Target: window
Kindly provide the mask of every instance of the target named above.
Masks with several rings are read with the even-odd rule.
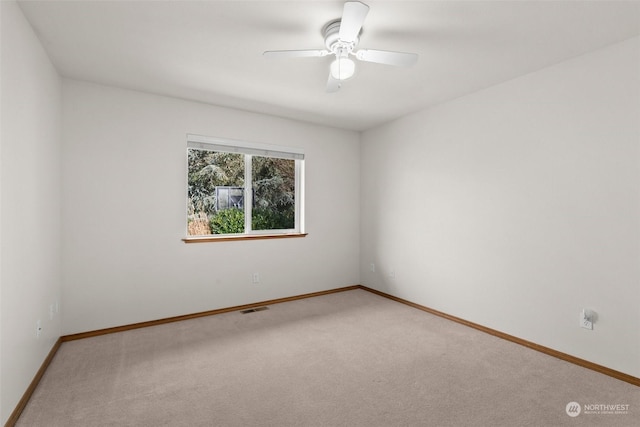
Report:
[[[304,153],[301,149],[212,138],[188,134],[187,149],[188,171],[187,236],[244,236],[303,234],[303,179]]]

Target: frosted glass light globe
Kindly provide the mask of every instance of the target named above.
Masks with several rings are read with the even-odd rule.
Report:
[[[330,71],[333,78],[339,80],[345,80],[353,76],[355,71],[355,65],[354,61],[350,59],[345,57],[341,57],[332,62],[330,66]]]

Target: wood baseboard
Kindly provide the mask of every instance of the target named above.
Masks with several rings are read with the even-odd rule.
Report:
[[[627,374],[556,350],[498,331],[442,312],[394,296],[365,286],[360,285],[359,288],[392,300],[458,323],[506,340],[532,349],[557,358],[577,365],[603,374],[628,383],[640,387],[640,378],[635,377]]]
[[[15,425],[40,381],[46,370],[60,347],[62,343],[62,339],[58,338],[39,369],[25,392],[5,424],[5,427],[12,427]]]
[[[345,287],[288,297],[269,300],[248,304],[212,310],[190,314],[137,323],[114,327],[91,331],[62,336],[61,339],[64,342],[130,330],[197,318],[230,312],[250,309],[256,307],[276,304],[291,301],[320,296],[334,293],[352,290],[361,288],[359,284]]]

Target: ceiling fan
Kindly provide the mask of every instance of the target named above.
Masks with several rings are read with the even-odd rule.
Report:
[[[355,72],[355,62],[349,57],[352,56],[361,61],[397,66],[409,67],[417,63],[418,55],[414,53],[409,53],[368,49],[361,49],[354,51],[359,41],[362,26],[369,10],[369,6],[358,1],[350,1],[345,3],[342,18],[334,20],[324,26],[323,31],[326,49],[290,50],[267,51],[262,54],[266,58],[289,58],[312,57],[323,57],[329,55],[335,55],[335,60],[331,63],[329,76],[326,88],[327,92],[335,92],[339,90],[343,81],[352,77]]]

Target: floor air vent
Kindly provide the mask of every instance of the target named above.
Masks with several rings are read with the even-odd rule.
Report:
[[[245,310],[240,311],[242,312],[240,313],[245,314],[256,312],[267,310],[269,309],[268,307],[264,306],[262,307],[258,307]]]

